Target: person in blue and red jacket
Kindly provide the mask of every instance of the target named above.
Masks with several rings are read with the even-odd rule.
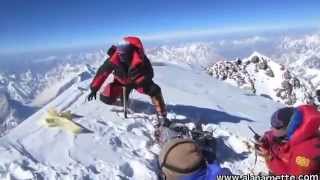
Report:
[[[99,68],[90,86],[91,92],[88,97],[88,100],[96,99],[97,92],[101,87],[104,82],[112,72],[114,76],[114,81],[106,86],[100,95],[100,100],[107,104],[115,104],[118,98],[122,98],[122,87],[125,86],[127,87],[127,97],[132,89],[136,89],[138,92],[149,95],[155,107],[157,114],[159,122],[155,125],[156,127],[160,126],[162,120],[165,119],[167,114],[164,100],[162,96],[161,88],[157,84],[153,82],[153,78],[154,74],[152,66],[148,58],[145,53],[141,40],[137,37],[124,37],[124,41],[121,45],[113,46],[108,50],[109,57]]]
[[[265,158],[268,167],[271,174],[278,175],[295,175],[316,174],[320,174],[320,113],[314,105],[303,105],[296,108],[290,107],[282,108],[274,113],[271,119],[271,123],[272,129],[264,134],[264,136],[257,141],[257,149],[258,153]]]

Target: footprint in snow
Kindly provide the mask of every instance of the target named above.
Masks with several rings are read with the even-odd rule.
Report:
[[[120,164],[119,170],[126,176],[130,178],[133,177],[134,173],[134,171],[132,167],[131,167],[129,163],[125,163],[121,165]]]
[[[117,148],[121,148],[123,144],[120,138],[116,136],[112,137],[111,137],[109,141],[109,144],[112,145],[113,149],[116,150]]]
[[[145,128],[145,125],[139,122],[134,122],[136,123],[129,124],[127,127],[127,131],[130,132],[134,129],[136,128],[140,129],[138,128]]]

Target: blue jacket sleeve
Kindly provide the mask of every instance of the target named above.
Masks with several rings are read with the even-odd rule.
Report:
[[[219,164],[216,162],[213,163],[208,165],[207,169],[207,173],[206,178],[205,180],[217,180],[217,176],[222,175],[232,175],[231,171],[229,169],[225,168],[221,168]]]
[[[214,163],[208,164],[206,169],[202,169],[195,172],[191,174],[182,177],[178,180],[217,180],[217,176],[220,175],[232,175],[232,174],[230,170],[226,168],[221,168],[219,164],[216,162],[212,162]]]

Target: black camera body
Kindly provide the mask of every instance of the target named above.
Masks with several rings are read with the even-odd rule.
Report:
[[[212,136],[212,132],[200,130],[198,129],[194,129],[190,131],[192,139],[199,145],[201,149],[204,156],[208,162],[209,163],[211,163],[216,160],[216,146],[217,142],[215,138]]]

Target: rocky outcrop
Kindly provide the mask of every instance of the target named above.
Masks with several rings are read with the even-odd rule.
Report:
[[[254,81],[250,76],[246,68],[251,62],[247,61],[243,63],[240,59],[238,59],[234,61],[221,61],[215,64],[207,69],[208,73],[218,79],[223,80],[228,80],[226,79],[233,80],[236,84],[237,86],[242,88],[247,89],[254,93],[255,93],[256,89],[255,91]]]
[[[207,68],[208,73],[216,78],[227,82],[231,84],[251,92],[254,94],[258,93],[260,95],[264,97],[290,105],[294,105],[297,103],[314,103],[315,96],[312,92],[316,89],[311,82],[307,82],[303,79],[301,79],[292,72],[284,65],[275,63],[271,59],[264,56],[254,55],[249,58],[243,60],[239,59],[239,58],[233,61],[220,61]]]
[[[251,62],[256,64],[256,62],[257,64],[260,60],[258,56],[254,56],[251,58]]]

